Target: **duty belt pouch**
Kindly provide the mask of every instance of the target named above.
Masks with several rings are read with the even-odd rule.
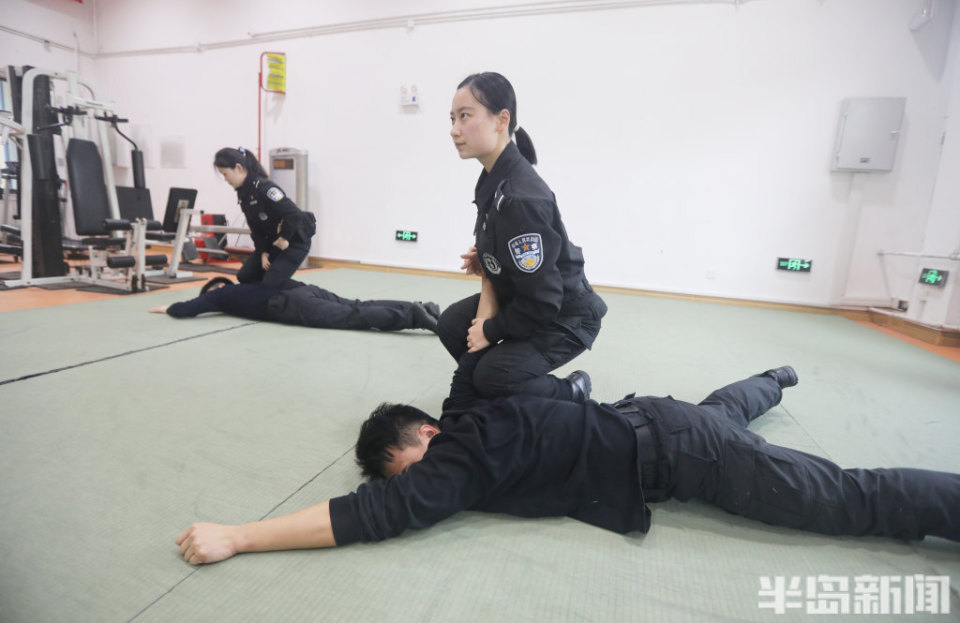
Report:
[[[652,415],[639,407],[633,393],[613,405],[628,421],[633,427],[636,435],[641,476],[641,483],[645,502],[655,502],[667,500],[666,490],[662,487],[667,480],[662,455],[658,432]]]

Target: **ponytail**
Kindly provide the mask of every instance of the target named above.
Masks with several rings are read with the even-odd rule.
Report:
[[[242,147],[236,148],[231,148],[227,147],[219,150],[215,155],[214,166],[222,168],[233,168],[238,164],[242,165],[248,173],[256,177],[268,177],[268,174],[256,157],[251,151]]]
[[[532,165],[537,165],[537,157],[535,149],[531,139],[526,131],[522,128],[517,126],[514,132],[514,137],[518,148],[522,156]]]
[[[501,74],[494,72],[484,72],[470,75],[459,84],[457,90],[468,85],[474,98],[492,114],[497,115],[503,110],[507,110],[510,116],[509,135],[515,136],[519,152],[534,166],[537,162],[536,152],[529,136],[517,123],[517,106],[515,92],[510,82]]]

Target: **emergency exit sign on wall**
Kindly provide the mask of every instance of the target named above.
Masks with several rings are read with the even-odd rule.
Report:
[[[416,231],[406,230],[396,230],[396,240],[402,241],[415,242],[417,241],[418,235]]]
[[[944,287],[949,271],[929,268],[923,268],[919,279],[919,283],[930,285],[937,287]]]
[[[792,272],[811,272],[812,260],[796,258],[785,258],[782,257],[778,258],[777,269]]]

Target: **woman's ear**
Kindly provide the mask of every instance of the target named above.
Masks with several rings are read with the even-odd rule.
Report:
[[[497,132],[501,131],[508,132],[510,123],[510,114],[507,109],[503,109],[498,113]]]

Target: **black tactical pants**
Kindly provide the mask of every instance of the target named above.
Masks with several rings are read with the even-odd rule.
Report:
[[[317,328],[392,331],[415,328],[420,328],[412,302],[385,300],[364,301],[343,298],[331,292],[313,285],[306,285],[280,291],[268,301],[267,312],[271,319],[284,323]]]
[[[960,541],[960,475],[917,469],[844,469],[824,458],[767,443],[763,438],[745,429],[748,423],[780,402],[781,390],[774,379],[760,375],[721,388],[697,405],[666,399],[639,398],[641,410],[653,414],[651,423],[661,451],[661,484],[668,496],[683,501],[696,498],[716,504],[729,512],[773,524],[833,535],[873,535],[915,540],[932,535]]]
[[[476,391],[485,398],[523,394],[561,400],[570,400],[572,396],[571,387],[568,382],[548,373],[567,363],[586,350],[585,346],[568,332],[557,326],[537,332],[525,339],[506,339],[488,349],[478,363],[474,372],[473,380]],[[466,337],[472,321],[476,316],[480,295],[478,294],[453,304],[442,312],[439,322],[438,333],[442,343],[455,360],[459,361],[461,355],[467,351]],[[597,321],[596,332],[601,328]]]
[[[270,268],[265,271],[262,266],[262,253],[256,251],[246,258],[238,272],[237,279],[239,283],[261,283],[264,287],[277,289],[295,273],[309,254],[310,242],[296,242],[290,244],[287,249],[281,251],[278,247],[271,247],[269,254]]]

